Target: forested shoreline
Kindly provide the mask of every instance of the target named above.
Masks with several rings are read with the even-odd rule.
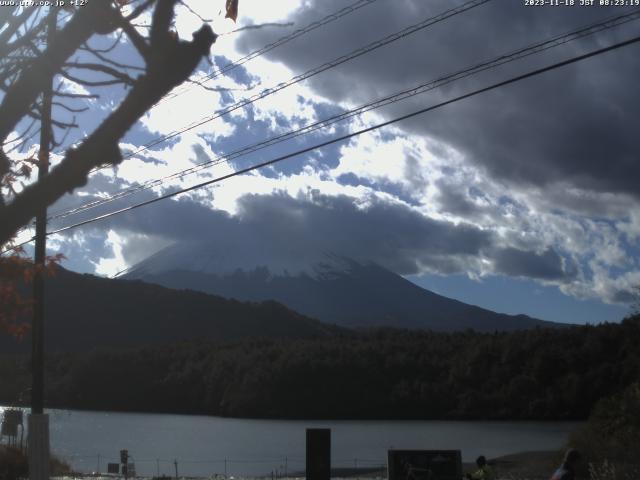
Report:
[[[50,407],[104,410],[162,412],[272,418],[331,418],[579,420],[587,418],[594,405],[602,398],[615,394],[640,378],[640,316],[636,315],[617,324],[486,334],[469,331],[451,334],[388,329],[311,339],[257,339],[225,344],[192,342],[160,347],[51,355],[47,360],[46,398]],[[7,404],[27,401],[29,383],[27,358],[6,355],[0,359],[0,401]]]

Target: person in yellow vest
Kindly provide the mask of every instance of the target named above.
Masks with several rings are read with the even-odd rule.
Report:
[[[476,464],[478,468],[475,472],[466,474],[467,479],[472,480],[495,480],[496,478],[495,474],[493,470],[487,463],[485,456],[479,456],[476,461]]]

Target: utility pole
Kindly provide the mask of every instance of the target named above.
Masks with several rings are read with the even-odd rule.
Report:
[[[178,464],[177,459],[174,460],[175,472],[175,476],[176,480],[178,480]]]
[[[49,417],[43,413],[44,407],[44,274],[43,270],[46,253],[46,223],[47,211],[45,205],[36,217],[35,262],[36,269],[33,286],[33,296],[34,300],[32,330],[32,353],[31,364],[32,374],[31,413],[28,420],[29,428],[28,442],[29,472],[30,480],[48,480],[50,451],[49,446]],[[52,113],[53,79],[55,72],[51,71],[49,75],[48,83],[42,94],[42,101],[38,179],[41,180],[48,174],[50,151],[53,136],[51,119]],[[47,49],[55,35],[57,20],[57,14],[56,7],[50,6],[48,11],[47,30]]]
[[[129,455],[128,450],[124,449],[120,451],[120,460],[123,476],[124,474],[124,479],[127,480],[129,473],[129,468],[128,470],[129,462]]]

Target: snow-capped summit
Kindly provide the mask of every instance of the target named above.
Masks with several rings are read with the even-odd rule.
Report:
[[[306,251],[304,255],[297,255],[272,249],[258,241],[250,245],[228,245],[224,249],[207,242],[182,244],[174,244],[163,249],[119,275],[125,278],[143,278],[179,270],[221,276],[227,276],[240,272],[268,271],[270,276],[295,277],[304,276],[316,279],[327,279],[348,273],[360,263],[327,251]]]
[[[285,240],[278,244],[264,242],[259,238],[246,238],[239,242],[224,244],[217,241],[173,245],[155,254],[131,268],[122,277],[129,279],[139,279],[172,288],[196,290],[244,301],[275,300],[302,314],[330,323],[351,327],[389,326],[403,328],[419,328],[448,331],[472,328],[480,331],[513,330],[551,324],[522,315],[515,316],[497,313],[435,294],[372,262],[344,257],[336,253],[314,250],[303,245],[288,245]]]

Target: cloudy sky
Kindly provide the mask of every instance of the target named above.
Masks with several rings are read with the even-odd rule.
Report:
[[[259,236],[267,244],[295,245],[297,250],[320,249],[377,262],[435,292],[501,312],[527,314],[544,319],[577,322],[618,320],[628,313],[634,286],[640,284],[640,175],[638,121],[640,117],[640,47],[634,45],[443,107],[414,118],[229,180],[52,237],[50,247],[67,255],[67,268],[111,276],[171,243],[224,237],[228,239]],[[526,7],[522,1],[494,0],[451,17],[199,126],[141,152],[140,146],[213,115],[217,111],[463,3],[449,0],[377,0],[213,79],[177,88],[175,94],[161,102],[123,140],[122,149],[135,153],[117,169],[96,172],[85,190],[65,198],[49,210],[53,214],[149,180],[160,178],[273,137],[609,17],[630,12],[624,7]],[[432,105],[525,72],[629,38],[637,32],[637,20],[477,74],[285,142],[169,180],[153,188],[51,224],[58,227],[210,179]],[[208,19],[221,35],[211,51],[212,66],[203,61],[197,79],[355,2],[348,0],[241,0],[238,26],[218,15],[224,1],[192,0],[189,8]],[[123,96],[122,88],[103,90],[69,143],[90,132]],[[188,39],[202,21],[186,8],[180,8],[175,26],[180,36]],[[125,43],[117,48],[119,58],[139,61]],[[236,27],[272,24],[233,32]]]

